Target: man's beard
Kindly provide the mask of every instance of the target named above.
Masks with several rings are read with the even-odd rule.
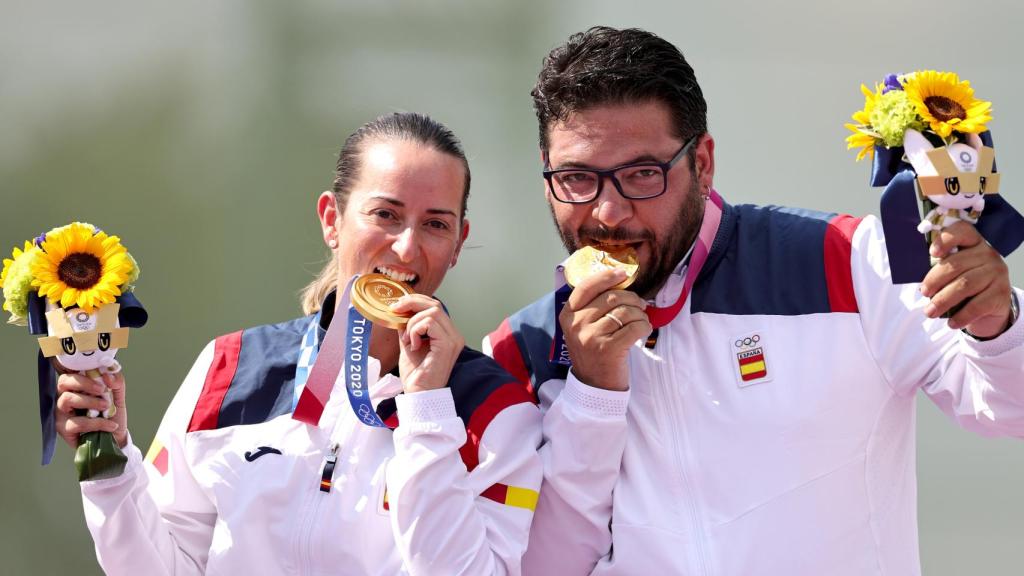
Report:
[[[601,225],[594,227],[583,227],[573,234],[559,226],[553,207],[549,204],[556,227],[564,245],[570,254],[583,247],[580,238],[586,238],[593,243],[626,243],[647,242],[651,249],[650,261],[640,270],[637,278],[628,289],[646,299],[653,299],[690,248],[695,239],[703,218],[705,198],[701,195],[697,179],[692,177],[685,201],[681,205],[674,224],[663,239],[655,238],[651,230],[610,229]],[[645,202],[641,200],[633,202]]]

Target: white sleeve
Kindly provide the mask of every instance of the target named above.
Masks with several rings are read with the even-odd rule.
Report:
[[[194,479],[185,456],[185,438],[188,425],[213,357],[214,347],[212,343],[202,352],[167,410],[145,463],[140,451],[130,440],[125,449],[130,461],[120,477],[80,483],[86,520],[94,541],[100,565],[107,575],[169,574],[167,575],[204,574],[216,516],[213,505]]]
[[[916,284],[892,285],[881,225],[876,218],[867,217],[853,235],[852,277],[866,338],[879,367],[896,393],[912,394],[920,387],[938,407],[962,427],[983,435],[1024,437],[1024,321],[1019,320],[1006,332],[994,339],[982,342],[948,326],[946,318],[927,319],[923,311],[929,300],[921,295]],[[1024,292],[1015,288],[1018,298],[1024,297]]]
[[[612,493],[618,479],[626,441],[628,392],[602,390],[579,382],[570,371],[567,381],[549,380],[539,388],[543,413],[543,445],[540,452],[543,465],[544,479],[524,564],[524,573],[533,576],[590,574],[599,560],[611,552]]]
[[[507,405],[495,415],[483,432],[477,450],[478,463],[469,473],[460,452],[467,440],[466,426],[456,413],[451,389],[441,389],[397,396],[396,400],[400,424],[393,434],[395,454],[386,471],[393,532],[405,565],[411,575],[519,575],[542,474],[537,448],[540,443],[540,412],[531,401]]]

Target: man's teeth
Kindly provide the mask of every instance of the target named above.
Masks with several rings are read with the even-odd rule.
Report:
[[[415,274],[401,272],[387,267],[378,267],[376,271],[393,279],[408,283],[413,282],[418,278]]]

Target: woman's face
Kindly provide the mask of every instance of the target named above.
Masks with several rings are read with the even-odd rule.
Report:
[[[343,213],[338,214],[331,193],[324,193],[318,206],[326,240],[336,239],[339,268],[338,286],[344,286],[353,275],[376,272],[407,282],[419,293],[433,295],[441,283],[448,268],[454,265],[468,232],[468,222],[459,220],[465,176],[463,165],[459,159],[420,143],[401,140],[383,140],[364,143],[359,173]]]

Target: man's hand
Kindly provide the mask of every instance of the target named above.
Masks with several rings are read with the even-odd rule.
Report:
[[[923,295],[930,298],[931,302],[925,309],[925,314],[931,318],[938,317],[961,302],[967,302],[949,321],[949,326],[954,329],[964,328],[971,334],[980,338],[994,337],[1006,330],[1010,315],[1011,291],[1008,267],[996,250],[986,243],[977,230],[967,222],[959,221],[944,229],[935,236],[930,251],[931,255],[941,260],[929,271],[920,287]],[[952,253],[954,247],[959,249]]]
[[[63,374],[59,376],[57,386],[58,395],[56,403],[56,431],[73,450],[78,447],[80,434],[95,431],[104,431],[111,432],[119,447],[124,448],[127,442],[125,387],[123,373],[103,374],[103,380],[112,393],[115,411],[111,418],[80,416],[74,411],[91,409],[102,411],[109,408],[108,402],[100,396],[104,391],[104,386],[81,374],[75,373]]]
[[[423,294],[412,294],[401,297],[392,308],[395,312],[404,313],[413,312],[404,330],[399,330],[399,342],[400,348],[399,371],[405,393],[444,388],[447,384],[453,367],[465,344],[464,338],[445,312],[439,301]]]
[[[629,389],[628,351],[635,342],[650,335],[652,327],[645,313],[646,302],[637,294],[623,290],[608,290],[626,279],[626,272],[619,269],[602,271],[587,278],[576,286],[559,314],[559,320],[572,363],[572,371],[581,382],[602,389],[624,391]]]

